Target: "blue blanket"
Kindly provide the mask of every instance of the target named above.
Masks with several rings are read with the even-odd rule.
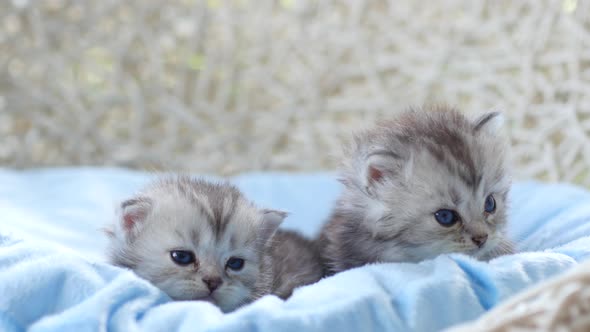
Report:
[[[517,240],[520,254],[498,258],[489,263],[479,262],[460,254],[446,255],[416,264],[376,264],[347,271],[300,289],[286,302],[269,295],[230,314],[224,314],[211,304],[202,302],[173,302],[164,294],[129,271],[107,265],[102,255],[106,242],[98,229],[112,220],[117,202],[129,195],[151,178],[150,174],[114,169],[56,169],[19,172],[0,169],[0,331],[98,331],[107,329],[115,331],[287,331],[434,331],[477,317],[504,299],[529,286],[568,269],[590,256],[590,192],[565,184],[516,183],[511,195],[510,235]],[[261,205],[287,210],[292,213],[283,227],[299,230],[307,235],[314,235],[326,217],[341,187],[332,174],[290,175],[285,174],[248,174],[231,179],[250,197]]]

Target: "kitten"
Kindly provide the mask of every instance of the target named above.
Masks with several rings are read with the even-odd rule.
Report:
[[[120,218],[107,233],[110,238],[110,261],[115,265],[130,268],[139,276],[151,282],[175,300],[203,300],[211,302],[227,312],[267,294],[272,293],[284,298],[288,297],[295,287],[317,281],[322,275],[318,252],[298,235],[276,230],[287,214],[280,211],[259,209],[244,197],[238,189],[228,184],[219,184],[180,176],[163,179],[150,185],[135,197],[122,203]],[[294,247],[282,260],[274,255],[286,247]],[[303,259],[300,264],[291,265],[296,259],[295,255]],[[291,279],[291,283],[276,282],[283,279]],[[306,271],[297,276],[300,267]]]
[[[334,209],[331,218],[322,230],[318,240],[327,275],[373,262],[415,262],[436,257],[440,254],[456,252],[463,253],[485,260],[513,252],[513,245],[505,236],[507,197],[510,186],[506,156],[507,144],[497,130],[501,123],[501,115],[495,112],[487,113],[472,122],[456,110],[442,108],[430,110],[411,110],[358,135],[347,150],[341,180],[345,188]]]

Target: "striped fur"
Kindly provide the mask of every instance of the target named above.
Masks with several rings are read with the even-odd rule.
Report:
[[[512,251],[512,244],[504,235],[506,221],[507,197],[510,185],[507,162],[507,144],[497,129],[500,117],[499,113],[488,113],[473,121],[455,110],[440,107],[427,110],[410,110],[389,121],[379,123],[373,128],[354,137],[352,144],[347,148],[341,178],[345,188],[334,209],[332,216],[321,232],[319,240],[320,250],[327,274],[374,262],[414,262],[431,258],[443,253],[462,252],[484,260]],[[457,210],[463,220],[452,227],[443,227],[434,219],[434,213],[441,208]],[[484,213],[484,201],[490,193],[496,198],[497,208],[493,214]],[[489,235],[487,243],[480,249],[471,241],[472,235]]]
[[[269,293],[285,298],[290,295],[294,287],[314,282],[322,276],[319,255],[313,247],[307,245],[308,241],[293,233],[276,230],[286,214],[275,210],[260,209],[244,197],[238,189],[226,183],[214,183],[183,176],[173,176],[156,181],[134,197],[122,203],[120,217],[108,234],[111,238],[110,259],[113,264],[132,269],[141,277],[151,282],[176,300],[209,300],[225,311],[229,311]],[[186,266],[177,265],[170,258],[171,250],[187,250],[195,253],[197,263]],[[244,269],[237,271],[225,268],[226,261],[232,256],[245,259]],[[203,278],[221,278],[222,282],[220,287],[210,292]],[[288,265],[296,267],[295,271],[284,268]]]

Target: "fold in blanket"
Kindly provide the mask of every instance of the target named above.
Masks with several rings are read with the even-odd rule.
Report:
[[[268,296],[231,314],[224,315],[213,305],[203,302],[173,302],[156,288],[127,271],[101,263],[93,263],[75,255],[57,250],[36,248],[29,241],[2,241],[0,254],[0,331],[77,331],[103,329],[126,331],[212,331],[326,331],[411,330],[432,331],[477,317],[503,299],[528,286],[575,265],[576,261],[567,255],[556,253],[527,253],[497,259],[488,264],[460,255],[445,256],[418,264],[377,264],[344,272],[313,285],[297,290],[292,298],[284,302],[273,296]],[[585,250],[584,256],[590,255],[590,250]]]
[[[27,225],[27,220],[13,217],[22,216],[24,197],[4,189],[0,194],[0,213],[3,217],[0,229],[0,331],[74,331],[97,330],[132,331],[362,331],[378,330],[399,331],[434,331],[475,318],[517,292],[563,271],[590,257],[590,194],[578,188],[564,185],[546,185],[535,183],[521,183],[516,185],[512,196],[511,235],[518,237],[522,253],[498,258],[488,263],[477,261],[463,255],[444,255],[432,260],[416,264],[375,264],[347,271],[297,290],[289,300],[283,301],[273,296],[267,296],[230,314],[224,314],[211,304],[202,302],[173,302],[164,294],[129,271],[111,266],[84,252],[41,244],[33,238],[17,240],[8,231],[16,235],[19,225]],[[329,176],[292,176],[276,175],[239,176],[233,180],[253,198],[280,208],[288,208],[294,215],[305,208],[309,218],[315,208],[307,197],[303,203],[294,202],[295,197],[334,180]],[[126,179],[139,187],[140,181],[131,181],[128,173],[108,174],[111,182],[105,181],[100,172],[94,171],[95,179],[106,192],[121,187]],[[51,220],[52,212],[41,207],[30,205],[36,219]],[[88,222],[87,236],[97,236],[95,232],[98,225]],[[303,232],[313,233],[315,225],[302,223]],[[35,191],[34,185],[43,185],[36,183],[15,190]],[[60,209],[67,209],[69,200],[65,199]],[[59,204],[59,197],[52,197],[53,204]],[[319,206],[317,210],[328,211],[329,207]],[[331,189],[336,195],[338,187],[335,183]],[[81,200],[88,199],[85,193],[79,195]],[[54,225],[63,227],[63,219]]]

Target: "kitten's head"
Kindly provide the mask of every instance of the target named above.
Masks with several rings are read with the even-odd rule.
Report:
[[[215,184],[185,177],[163,179],[150,186],[137,196],[122,203],[120,217],[111,233],[111,259],[115,264],[131,268],[140,276],[148,280],[176,300],[204,300],[212,302],[225,311],[230,311],[268,292],[271,281],[269,257],[265,252],[265,246],[285,216],[284,212],[258,209],[234,187],[228,184]]]
[[[500,249],[506,218],[506,200],[510,185],[506,159],[507,144],[498,130],[501,123],[501,114],[494,112],[485,114],[472,121],[456,111],[446,109],[427,111],[408,111],[392,121],[383,123],[375,128],[357,136],[349,151],[349,156],[342,181],[347,187],[345,198],[351,208],[350,213],[364,212],[363,218],[375,238],[385,241],[392,240],[407,248],[408,259],[419,260],[430,258],[442,253],[461,252],[480,257]]]

